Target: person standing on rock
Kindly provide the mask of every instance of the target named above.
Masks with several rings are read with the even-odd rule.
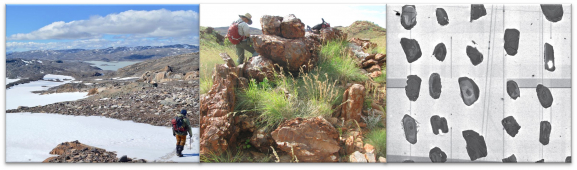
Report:
[[[186,136],[188,132],[189,137],[192,137],[192,133],[191,129],[190,122],[186,117],[187,111],[183,109],[180,113],[177,113],[175,118],[171,120],[172,126],[173,136],[175,136],[177,141],[176,148],[176,155],[180,157],[183,157],[182,152],[184,148],[184,146],[186,142]]]
[[[236,51],[238,58],[237,64],[242,64],[245,60],[245,50],[249,51],[253,56],[257,56],[259,54],[255,50],[252,45],[252,41],[250,38],[250,29],[248,25],[252,25],[252,19],[251,21],[252,16],[248,13],[244,15],[239,15],[240,18],[236,21],[235,20],[229,28],[226,38],[227,37],[230,42],[236,46]]]

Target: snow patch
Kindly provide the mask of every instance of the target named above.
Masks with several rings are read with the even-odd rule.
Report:
[[[139,79],[139,77],[126,77],[122,78],[117,78],[117,80],[126,80]]]
[[[58,86],[69,82],[75,78],[68,76],[47,74],[43,79],[39,81],[35,81],[11,87],[10,89],[6,89],[6,110],[16,109],[20,106],[24,106],[31,107],[41,105],[45,105],[65,101],[72,101],[80,99],[87,97],[87,92],[58,93],[43,95],[32,93],[34,91],[39,91],[46,90],[51,87]],[[62,82],[48,81],[43,80],[54,80],[56,79],[62,80],[67,79],[72,79]]]
[[[193,128],[192,146],[188,144],[190,139],[187,140],[183,153],[186,157],[177,157],[175,154],[175,147],[176,139],[172,135],[171,127],[155,126],[147,124],[95,116],[74,116],[54,114],[36,113],[10,113],[6,115],[6,162],[40,162],[51,156],[49,152],[60,143],[77,140],[84,144],[105,149],[108,151],[116,151],[118,156],[126,155],[133,158],[144,159],[151,161],[199,162],[199,128]]]
[[[18,81],[19,80],[21,79],[12,79],[6,78],[6,84],[7,84]]]
[[[70,81],[75,80],[72,76],[58,75],[50,74],[46,74],[43,78],[43,80],[52,80],[52,81],[57,79],[60,80],[64,81],[65,80]]]

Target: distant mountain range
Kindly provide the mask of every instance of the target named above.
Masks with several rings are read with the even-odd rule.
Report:
[[[174,44],[176,45],[156,46],[147,46],[125,47],[112,47],[101,49],[77,49],[55,50],[36,50],[20,52],[11,52],[6,54],[7,59],[12,59],[16,58],[25,59],[62,60],[91,61],[116,61],[139,60],[152,59],[183,54],[197,52],[199,51],[199,47],[195,45],[181,44]]]
[[[229,27],[214,27],[214,30],[217,31],[218,31],[218,33],[224,36],[226,36]],[[262,30],[256,28],[250,27],[249,28],[250,35],[260,35],[262,34]]]

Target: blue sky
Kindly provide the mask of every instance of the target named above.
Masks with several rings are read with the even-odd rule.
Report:
[[[169,45],[174,44],[198,44],[198,37],[199,5],[184,5],[6,5],[6,24],[7,52],[49,49],[61,49],[82,48],[91,49],[115,46]]]

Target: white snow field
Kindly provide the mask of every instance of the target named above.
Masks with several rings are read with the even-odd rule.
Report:
[[[21,79],[12,79],[6,78],[6,85],[10,83],[15,82]]]
[[[183,152],[184,157],[179,157],[175,156],[176,139],[172,135],[170,127],[154,126],[147,124],[95,116],[72,116],[55,114],[35,113],[10,113],[6,115],[6,162],[41,162],[52,155],[48,153],[60,143],[64,142],[77,140],[84,144],[105,149],[108,151],[116,151],[118,156],[126,155],[132,158],[145,159],[150,162],[155,160],[160,161],[189,162],[199,162],[199,128],[193,128],[193,135],[192,146],[189,145],[190,139],[187,139],[187,143]]]
[[[48,74],[43,77],[44,80],[36,81],[11,87],[12,88],[6,89],[6,109],[16,109],[20,106],[26,106],[30,107],[32,106],[45,105],[65,101],[72,101],[80,99],[85,98],[88,92],[55,93],[51,94],[43,95],[32,93],[32,91],[36,91],[45,90],[49,88],[67,83],[74,80],[74,78],[70,76],[56,75]],[[57,79],[63,81],[61,82],[52,81]]]

